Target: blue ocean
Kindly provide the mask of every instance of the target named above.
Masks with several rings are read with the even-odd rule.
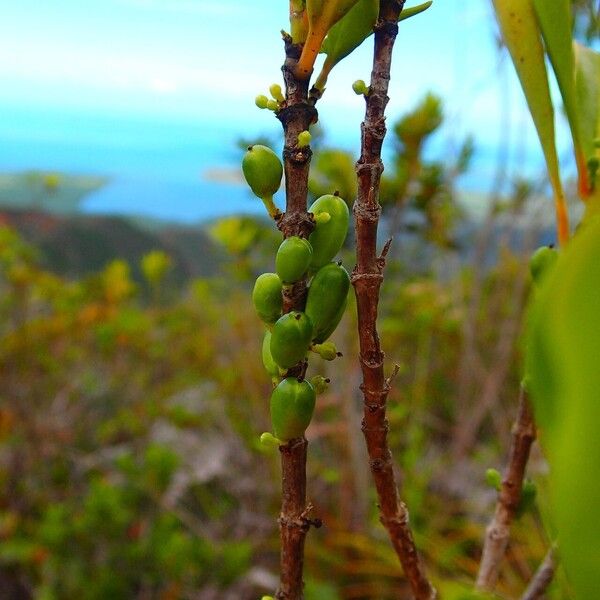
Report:
[[[261,134],[271,135],[276,140],[279,125],[275,122],[271,131],[260,130],[248,123],[188,121],[132,115],[98,114],[80,111],[30,109],[25,107],[0,107],[0,172],[15,172],[33,169],[85,175],[100,175],[108,178],[107,185],[83,197],[80,208],[83,212],[92,213],[137,215],[187,223],[192,223],[234,213],[263,213],[262,204],[252,196],[240,178],[240,162],[242,154],[236,143],[241,138],[250,139]],[[479,152],[472,173],[461,182],[465,188],[485,192],[493,167],[493,154]],[[340,140],[341,146],[351,147],[351,141]]]

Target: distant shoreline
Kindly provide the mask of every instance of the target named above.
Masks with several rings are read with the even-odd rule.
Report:
[[[28,170],[24,171],[0,173],[0,206],[21,209],[33,209],[42,210],[53,213],[68,214],[79,212],[81,207],[81,201],[89,194],[102,188],[110,182],[110,178],[106,176],[66,174],[47,170]]]

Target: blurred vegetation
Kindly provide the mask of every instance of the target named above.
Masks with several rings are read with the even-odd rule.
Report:
[[[258,435],[270,429],[268,405],[271,386],[260,362],[261,325],[251,309],[250,292],[256,274],[270,268],[278,238],[260,218],[228,217],[208,226],[209,248],[224,259],[214,271],[172,279],[180,261],[174,247],[154,246],[123,258],[106,257],[89,269],[66,273],[43,245],[28,243],[16,230],[17,220],[0,228],[0,587],[12,599],[255,599],[277,587],[279,545],[276,518],[280,505],[279,456],[258,446]],[[393,125],[394,153],[383,188],[384,233],[398,236],[383,288],[381,333],[390,373],[395,362],[400,368],[389,399],[390,442],[402,474],[402,493],[410,508],[416,538],[439,592],[448,600],[470,599],[485,527],[493,511],[496,491],[486,483],[486,469],[503,470],[520,380],[519,334],[529,285],[526,257],[541,234],[526,208],[533,202],[531,187],[519,182],[511,197],[491,203],[487,218],[475,228],[457,202],[455,179],[468,168],[473,146],[467,139],[454,160],[424,158],[424,148],[444,121],[441,100],[429,94]],[[316,416],[309,429],[308,495],[325,527],[310,533],[307,543],[307,600],[344,600],[409,598],[409,592],[378,516],[362,436],[355,310],[351,307],[334,338],[344,356],[317,369],[333,380],[330,390],[318,399]],[[547,498],[545,461],[534,451],[529,471],[538,488],[537,498],[518,520],[497,589],[502,598],[518,597],[544,555],[549,543],[540,510]],[[353,156],[322,144],[314,160],[313,194],[340,189],[353,202]],[[549,597],[570,597],[560,572]],[[342,258],[349,267],[354,261],[350,248]],[[198,237],[187,241],[189,257]]]
[[[574,37],[578,38],[588,43],[592,43],[597,42],[600,31],[600,7],[597,0],[572,0],[572,7],[574,18]]]

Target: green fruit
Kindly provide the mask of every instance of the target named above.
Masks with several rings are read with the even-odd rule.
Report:
[[[313,325],[313,340],[319,343],[324,342],[333,332],[342,318],[347,301],[350,279],[348,274],[344,267],[335,263],[330,263],[318,270],[312,281],[308,293],[305,311]]]
[[[313,249],[313,255],[310,266],[311,270],[316,270],[331,261],[341,249],[347,235],[349,223],[349,212],[345,201],[338,196],[332,195],[324,195],[317,199],[308,210],[315,215],[322,213],[328,213],[331,218],[326,222],[317,221],[316,226],[309,239]]]
[[[245,179],[255,195],[261,198],[271,198],[278,190],[280,186],[282,178],[283,170],[282,164],[278,156],[268,147],[261,145],[254,145],[249,147],[242,161],[242,168]]]
[[[530,258],[529,265],[531,275],[535,284],[539,284],[543,278],[552,268],[558,258],[558,252],[553,248],[548,246],[544,246],[537,249]]]
[[[253,289],[252,298],[255,309],[260,319],[264,322],[270,324],[275,322],[281,316],[283,303],[282,292],[282,283],[276,273],[264,273],[257,278]]]
[[[303,359],[310,346],[312,333],[312,322],[305,313],[293,311],[282,316],[275,324],[271,333],[271,337],[270,348],[272,357],[279,366],[284,369],[288,369],[295,365]]]
[[[284,240],[278,249],[275,261],[277,274],[284,283],[292,283],[300,279],[306,271],[310,263],[312,256],[312,247],[308,241],[297,236],[293,236]]]
[[[268,374],[273,378],[279,378],[279,368],[273,359],[270,349],[271,335],[270,331],[267,331],[264,336],[262,346],[262,357],[263,365]]]
[[[276,437],[285,442],[303,436],[306,429],[310,423],[315,406],[316,394],[312,385],[307,380],[299,381],[295,378],[290,377],[283,380],[274,390],[271,397],[270,408],[273,431]]]

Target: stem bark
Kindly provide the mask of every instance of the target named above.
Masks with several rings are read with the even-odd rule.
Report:
[[[389,99],[387,95],[390,76],[392,52],[398,29],[397,20],[404,4],[403,0],[381,0],[379,18],[375,28],[375,45],[370,89],[366,99],[366,115],[361,127],[361,155],[356,165],[358,184],[358,194],[354,209],[357,243],[357,264],[351,276],[357,301],[360,361],[363,378],[364,415],[362,427],[369,456],[369,461],[379,500],[380,518],[387,531],[417,600],[436,598],[436,592],[426,576],[414,542],[409,523],[408,509],[400,499],[394,473],[392,457],[387,442],[386,402],[391,382],[384,377],[384,354],[381,349],[376,326],[380,288],[383,280],[383,271],[390,242],[386,244],[381,255],[377,255],[377,230],[381,210],[378,199],[383,164],[381,158],[381,150],[386,131],[384,111]]]
[[[300,55],[300,46],[293,44],[290,36],[284,36],[286,58],[282,68],[287,98],[276,114],[284,129],[284,145],[283,156],[286,198],[286,211],[276,222],[284,238],[292,236],[308,237],[314,227],[314,223],[307,213],[308,175],[312,152],[309,146],[297,147],[298,134],[308,129],[311,124],[317,120],[317,112],[313,104],[308,102],[307,82],[296,79],[292,71]],[[303,600],[303,572],[305,539],[311,524],[318,526],[320,523],[309,518],[311,508],[306,501],[306,478],[307,440],[303,437],[291,440],[280,448],[282,475],[282,503],[279,521],[281,543],[280,566],[280,584],[276,594],[277,600]],[[306,299],[306,280],[301,280],[284,293],[284,311],[303,310]],[[307,365],[302,364],[289,370],[287,375],[303,377]]]
[[[476,586],[480,590],[490,592],[494,590],[498,577],[502,560],[505,554],[510,535],[510,528],[519,505],[525,471],[530,452],[531,446],[536,438],[536,430],[532,410],[526,392],[521,388],[518,413],[513,429],[513,433],[508,462],[501,486],[494,515],[486,530],[483,551]]]

